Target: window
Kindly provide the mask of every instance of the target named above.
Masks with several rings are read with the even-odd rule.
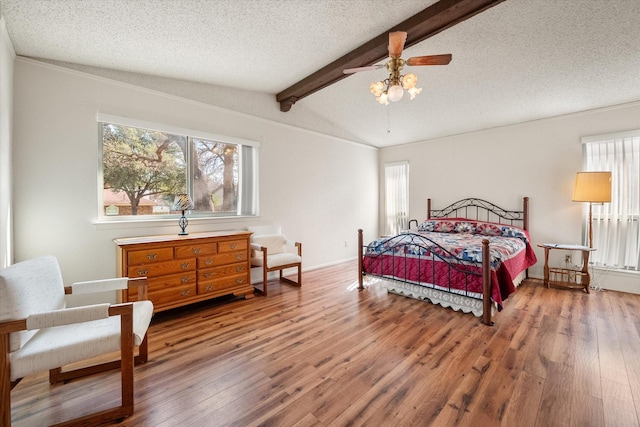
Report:
[[[594,246],[597,250],[590,255],[593,263],[600,266],[619,269],[640,271],[640,130],[582,138],[584,171],[612,171],[612,202],[593,206],[593,224]],[[585,227],[588,220],[585,215]]]
[[[409,163],[405,161],[385,164],[385,234],[393,235],[402,230],[407,228],[408,198],[408,189]]]
[[[100,194],[102,218],[154,216],[171,214],[175,194],[188,193],[195,204],[191,216],[236,216],[257,214],[257,143],[249,141],[111,116],[101,115],[99,119],[101,147],[101,171]]]

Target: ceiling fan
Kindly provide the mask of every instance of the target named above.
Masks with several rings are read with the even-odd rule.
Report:
[[[417,81],[417,76],[412,73],[401,75],[401,71],[404,65],[415,66],[438,65],[445,65],[449,64],[452,58],[452,54],[445,54],[411,57],[404,61],[401,56],[408,33],[401,31],[389,32],[389,41],[388,50],[390,59],[384,64],[353,68],[343,70],[343,74],[350,74],[358,72],[379,69],[383,67],[387,68],[389,72],[389,77],[385,80],[370,84],[370,90],[380,104],[388,105],[388,101],[397,102],[403,97],[403,88],[408,91],[412,99],[423,90],[416,87]]]

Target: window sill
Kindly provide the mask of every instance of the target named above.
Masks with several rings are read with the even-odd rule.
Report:
[[[179,216],[168,218],[156,218],[134,219],[125,219],[97,220],[93,222],[94,228],[98,231],[104,230],[127,229],[132,229],[151,228],[177,226]],[[214,217],[187,217],[190,225],[198,225],[217,224],[231,222],[245,222],[254,221],[259,216],[230,216],[226,217],[220,216]]]

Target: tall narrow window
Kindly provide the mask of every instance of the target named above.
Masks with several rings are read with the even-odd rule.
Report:
[[[193,216],[236,216],[257,214],[257,143],[238,139],[122,118],[103,116],[100,122],[102,153],[101,209],[103,217],[122,217],[170,214],[175,194],[188,193],[194,203]]]
[[[618,269],[633,270],[640,271],[640,130],[582,138],[584,171],[612,171],[612,187],[611,202],[593,206],[593,231],[595,252],[591,254],[594,265]],[[587,222],[585,214],[585,228]]]
[[[409,177],[409,163],[406,161],[385,164],[385,234],[391,235],[396,234],[400,231],[407,228]]]

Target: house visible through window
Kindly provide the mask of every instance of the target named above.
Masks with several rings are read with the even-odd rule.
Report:
[[[408,193],[409,163],[405,161],[385,164],[385,234],[391,235],[396,234],[400,231],[407,228],[408,214]]]
[[[612,189],[611,202],[593,206],[593,231],[595,251],[591,254],[590,260],[596,265],[609,268],[640,271],[640,130],[582,138],[584,171],[612,171]],[[588,220],[585,213],[585,229]]]
[[[102,115],[99,119],[101,138],[102,156],[101,209],[103,217],[155,216],[176,213],[171,211],[175,194],[188,193],[194,203],[193,216],[226,216],[255,215],[257,211],[257,143],[238,139],[115,117]]]

